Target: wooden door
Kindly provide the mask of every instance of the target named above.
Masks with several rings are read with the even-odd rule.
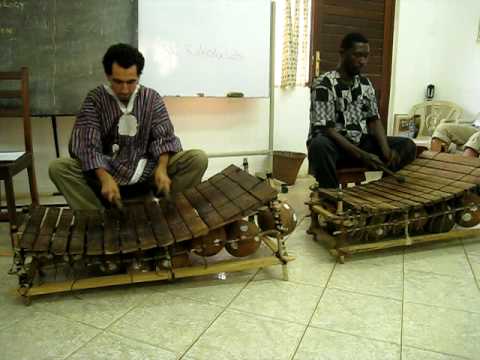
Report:
[[[339,50],[341,39],[349,32],[359,32],[363,34],[369,39],[370,47],[370,56],[367,68],[364,72],[371,80],[376,90],[380,114],[385,128],[387,128],[389,96],[390,91],[393,35],[395,4],[395,0],[312,0],[312,28],[311,65],[311,78],[327,71],[335,69],[339,62]]]

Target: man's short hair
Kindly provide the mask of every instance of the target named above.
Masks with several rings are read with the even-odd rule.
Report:
[[[348,33],[342,40],[341,45],[341,49],[346,50],[353,48],[355,42],[356,43],[366,43],[370,42],[368,40],[363,34],[359,33]]]
[[[105,73],[108,75],[112,75],[112,67],[114,62],[126,69],[134,65],[138,66],[137,67],[137,74],[140,75],[143,70],[145,61],[143,56],[138,49],[128,44],[119,43],[109,47],[103,58],[103,61],[102,61]]]

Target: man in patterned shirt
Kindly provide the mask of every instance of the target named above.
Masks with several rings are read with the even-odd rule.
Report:
[[[320,187],[327,188],[337,187],[336,167],[352,166],[359,161],[368,166],[375,168],[375,164],[383,160],[390,169],[396,171],[415,159],[416,147],[412,139],[399,137],[387,137],[380,119],[374,89],[370,81],[367,77],[360,75],[361,70],[367,63],[370,50],[368,40],[360,33],[350,33],[343,38],[340,51],[341,62],[337,70],[327,72],[313,81],[311,92],[310,127],[307,143],[310,168]]]
[[[122,196],[136,195],[148,192],[152,188],[158,192],[174,193],[199,184],[207,166],[207,156],[202,150],[183,151],[180,141],[174,133],[174,129],[162,98],[155,90],[140,85],[139,81],[144,65],[143,55],[134,47],[124,44],[116,44],[109,48],[103,58],[103,67],[110,85],[101,85],[89,92],[76,119],[69,144],[70,158],[60,158],[51,163],[49,169],[50,177],[73,210],[102,208],[112,203],[118,203]]]

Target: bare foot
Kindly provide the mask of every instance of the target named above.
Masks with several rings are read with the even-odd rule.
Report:
[[[431,141],[430,151],[441,152],[446,152],[448,149],[448,144],[447,144],[443,141],[437,138],[433,138]]]
[[[463,156],[472,157],[477,157],[479,156],[478,152],[477,152],[471,148],[467,147],[467,149],[466,147],[463,153]]]

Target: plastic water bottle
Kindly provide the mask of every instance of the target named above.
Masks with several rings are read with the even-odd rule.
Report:
[[[409,121],[408,132],[408,136],[413,139],[415,137],[416,133],[416,128],[415,119],[413,116]]]

